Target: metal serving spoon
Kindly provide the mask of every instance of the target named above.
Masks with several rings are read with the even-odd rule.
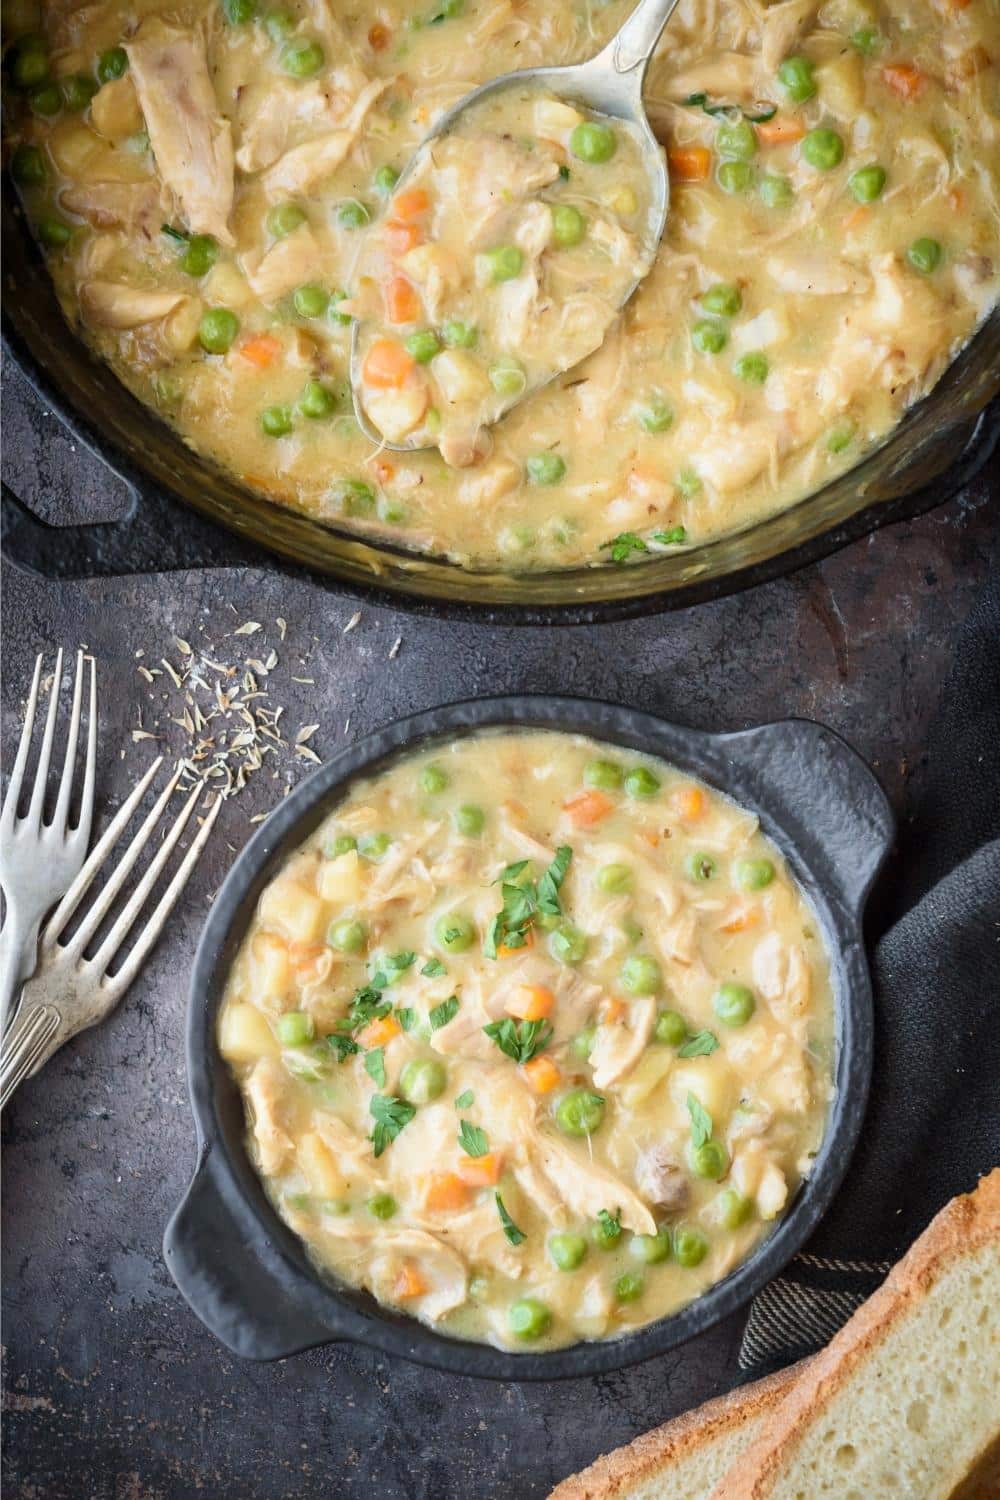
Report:
[[[398,193],[431,143],[452,130],[466,110],[509,87],[538,86],[556,97],[577,103],[592,111],[620,119],[637,129],[650,182],[650,246],[658,245],[665,226],[669,202],[669,180],[664,152],[651,129],[641,97],[647,67],[663,30],[680,0],[641,0],[618,32],[596,56],[584,64],[533,68],[501,75],[467,94],[440,118],[434,130],[422,140],[393,190]],[[359,322],[355,321],[352,331],[350,371],[356,420],[367,437],[382,447],[399,453],[424,451],[417,445],[390,442],[370,423],[359,398],[360,376]],[[624,306],[638,286],[642,276],[628,287],[618,306]],[[523,392],[528,396],[541,388],[537,385]],[[555,370],[548,380],[555,378],[564,371]],[[643,277],[653,265],[652,256]]]

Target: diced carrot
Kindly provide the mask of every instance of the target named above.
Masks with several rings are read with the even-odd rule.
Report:
[[[382,456],[372,462],[371,467],[375,477],[383,485],[395,476],[396,470],[396,465]]]
[[[561,1075],[559,1069],[549,1058],[542,1056],[537,1056],[523,1065],[521,1070],[533,1091],[539,1094],[544,1094],[552,1091],[560,1083]]]
[[[388,220],[384,226],[383,235],[387,248],[392,255],[400,257],[423,242],[424,235],[419,225],[405,223],[395,220]]]
[[[532,1021],[542,1019],[550,1015],[555,999],[553,992],[545,986],[526,984],[517,987],[504,1007],[507,1014],[522,1020]]]
[[[261,369],[267,368],[274,360],[281,351],[281,343],[274,335],[262,333],[245,340],[239,347],[239,353],[252,364]]]
[[[393,1286],[393,1296],[395,1300],[400,1301],[423,1295],[428,1289],[427,1283],[417,1269],[410,1263],[405,1263],[400,1269]]]
[[[696,821],[703,816],[705,809],[705,798],[702,789],[694,784],[677,788],[671,797],[671,804],[678,816],[688,821]]]
[[[391,1014],[373,1020],[358,1034],[358,1041],[364,1049],[370,1049],[385,1045],[400,1033],[401,1029],[398,1021]]]
[[[575,827],[589,827],[598,822],[612,810],[613,802],[599,790],[588,789],[579,793],[562,805]]]
[[[502,943],[498,945],[497,950],[498,957],[508,957],[524,953],[526,949],[530,949],[534,944],[534,933],[532,928],[528,928],[524,934],[525,940],[523,944],[517,947],[510,947]]]
[[[887,87],[903,99],[912,100],[919,96],[928,82],[927,76],[913,64],[905,63],[886,64],[882,69],[882,78]]]
[[[870,206],[864,204],[858,204],[845,217],[842,223],[843,229],[849,232],[860,227],[867,221],[871,214]]]
[[[681,146],[677,145],[668,148],[667,155],[669,169],[672,178],[680,182],[691,182],[704,180],[708,177],[711,164],[711,152],[707,147],[696,145]]]
[[[964,206],[964,193],[960,187],[952,187],[946,195],[946,201],[950,209],[954,212],[960,212]]]
[[[626,1005],[619,997],[607,996],[601,1001],[599,1009],[600,1020],[604,1023],[613,1024],[623,1019],[626,1013]]]
[[[427,1180],[424,1195],[424,1205],[428,1210],[442,1212],[459,1210],[466,1205],[469,1191],[465,1181],[454,1172],[433,1173]]]
[[[375,341],[371,346],[366,357],[363,369],[363,376],[365,383],[377,389],[397,389],[401,387],[415,368],[415,361],[399,342],[382,338]]]
[[[430,199],[428,193],[423,188],[408,188],[397,194],[392,201],[391,207],[394,218],[406,222],[419,218],[426,214],[430,206]]]
[[[516,819],[523,820],[527,817],[527,812],[523,803],[515,799],[509,799],[501,804],[504,811],[512,817]]]
[[[370,27],[367,36],[369,44],[374,51],[382,51],[388,46],[391,36],[389,29],[382,23],[377,22]]]
[[[639,835],[646,843],[652,847],[657,847],[660,841],[660,835],[652,830],[639,830]]]
[[[503,1158],[501,1153],[490,1152],[478,1158],[465,1158],[458,1166],[458,1174],[464,1183],[470,1187],[492,1186],[498,1182],[503,1169]]]
[[[756,925],[760,917],[760,912],[757,907],[749,906],[740,910],[727,922],[723,924],[721,930],[727,933],[738,933],[747,930]]]
[[[417,321],[420,317],[421,305],[417,293],[409,281],[401,275],[396,275],[389,280],[384,289],[385,310],[388,321],[394,324],[403,324]]]
[[[804,123],[795,116],[776,115],[769,120],[756,122],[756,131],[762,143],[769,145],[791,144],[803,138],[806,132]]]

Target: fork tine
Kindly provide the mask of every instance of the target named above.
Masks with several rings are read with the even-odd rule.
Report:
[[[43,948],[49,948],[54,944],[72,916],[94,877],[130,819],[135,808],[162,764],[162,756],[155,759],[121,807],[92,851],[46,926],[42,938]]]
[[[140,934],[135,945],[121,969],[105,986],[112,1003],[129,986],[157,940],[177,900],[184,888],[222,807],[222,799],[217,797],[182,862]]]
[[[149,839],[162,814],[165,807],[176,786],[182,768],[178,766],[117,863],[111,871],[104,886],[97,894],[94,902],[66,947],[66,951],[79,958],[102,921],[114,899]],[[86,865],[78,878],[82,880],[87,869]]]
[[[115,954],[123,943],[159,874],[184,830],[197,803],[204,791],[203,785],[199,783],[194,788],[167,833],[155,855],[98,950],[89,962],[93,972],[98,975],[103,975]],[[108,885],[113,885],[118,872],[114,871]]]
[[[89,842],[93,816],[97,750],[97,715],[96,660],[90,657],[90,687],[88,717],[88,729],[84,781],[76,830],[85,844]]]
[[[2,820],[5,825],[12,825],[16,818],[25,768],[29,754],[40,681],[43,657],[40,652],[36,659],[32,683],[26,708],[25,719],[14,765],[12,770],[2,811]]]
[[[83,652],[79,649],[77,656],[71,714],[61,777],[56,806],[53,818],[53,827],[65,833],[67,829],[68,815],[80,724],[83,668]]]
[[[51,688],[43,738],[35,774],[35,780],[30,804],[27,816],[29,821],[40,827],[42,820],[60,690],[63,660],[63,651],[59,647]]]

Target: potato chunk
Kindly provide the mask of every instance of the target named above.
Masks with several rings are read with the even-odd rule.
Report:
[[[275,1038],[265,1017],[255,1006],[245,1003],[229,1004],[222,1012],[219,1029],[219,1049],[225,1059],[232,1063],[253,1063],[261,1057],[276,1055],[279,1049]]]

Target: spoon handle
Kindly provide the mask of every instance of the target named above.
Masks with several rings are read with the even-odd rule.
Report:
[[[621,75],[640,68],[643,73],[664,28],[679,0],[641,0],[608,47],[615,71]]]

